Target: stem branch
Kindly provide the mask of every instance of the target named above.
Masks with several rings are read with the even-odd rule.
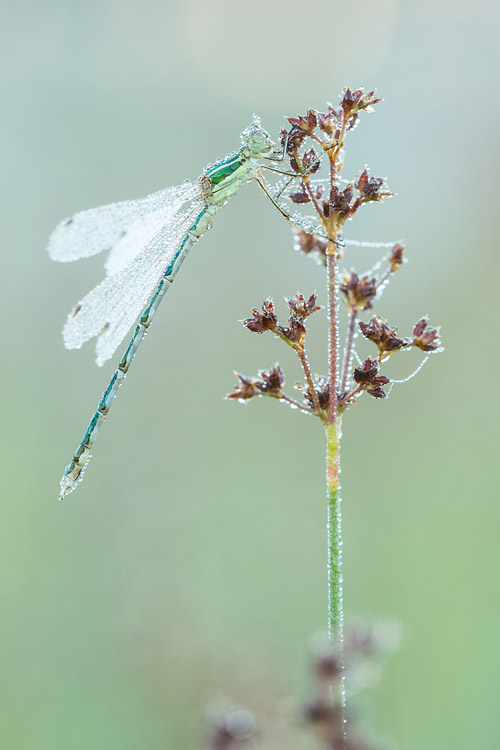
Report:
[[[316,412],[320,417],[321,413],[321,409],[318,396],[312,377],[310,369],[305,350],[296,350],[303,369],[306,380],[312,397]]]
[[[305,406],[299,402],[283,393],[279,398],[292,406],[299,409],[304,412],[310,414],[314,414],[313,410]]]
[[[352,360],[352,352],[355,330],[355,326],[358,313],[356,309],[352,309],[350,313],[350,317],[345,349],[343,366],[343,370],[340,388],[340,393],[344,393],[347,383],[347,381]]]

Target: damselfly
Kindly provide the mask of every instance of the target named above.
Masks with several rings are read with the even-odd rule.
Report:
[[[269,169],[294,178],[301,176],[278,168],[286,153],[286,144],[279,151],[256,117],[253,123],[241,135],[241,147],[213,165],[209,165],[197,181],[166,189],[137,200],[119,202],[78,213],[58,225],[50,237],[48,252],[53,261],[67,262],[94,255],[104,250],[111,250],[105,264],[106,278],[81,301],[69,315],[63,330],[64,343],[67,348],[78,348],[86,341],[97,335],[96,360],[100,366],[111,357],[136,319],[140,316],[131,339],[101,399],[84,436],[61,479],[59,500],[72,492],[81,480],[99,430],[145,334],[149,328],[160,303],[191,247],[212,225],[216,213],[245,183],[255,179],[281,213],[290,218],[277,200],[272,197],[262,176],[262,169]]]

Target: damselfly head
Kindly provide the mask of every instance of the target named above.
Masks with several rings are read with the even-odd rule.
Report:
[[[254,122],[241,133],[241,140],[244,148],[248,149],[250,156],[257,156],[268,153],[274,149],[274,144],[269,135],[260,125],[260,121],[254,118]]]

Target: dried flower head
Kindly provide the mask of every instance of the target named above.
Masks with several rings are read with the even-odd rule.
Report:
[[[413,329],[413,337],[412,341],[413,345],[425,352],[435,351],[441,347],[441,343],[439,339],[439,332],[437,328],[428,328],[428,320],[425,316],[416,323]]]
[[[339,287],[343,299],[348,308],[352,311],[358,312],[370,309],[377,293],[377,278],[366,275],[360,278],[354,270],[350,272],[344,272],[343,276],[340,282]]]
[[[260,389],[258,387],[257,382],[257,378],[247,376],[240,373],[235,373],[235,374],[239,381],[234,388],[233,392],[226,396],[227,399],[236,399],[242,401],[247,401],[253,397],[261,395]]]
[[[306,190],[302,182],[301,182],[298,188],[294,193],[289,193],[288,197],[293,203],[298,204],[304,204],[310,202],[310,196]]]
[[[278,319],[275,313],[274,303],[273,303],[272,299],[267,299],[262,305],[262,312],[255,308],[252,309],[252,317],[246,319],[242,321],[243,325],[252,332],[257,333],[262,333],[268,330],[274,331],[278,323]]]
[[[321,261],[323,265],[326,265],[326,260],[328,245],[328,241],[323,239],[303,230],[297,230],[295,233],[295,247],[299,250],[307,255],[312,254],[316,256]]]
[[[294,154],[300,147],[308,135],[295,126],[293,126],[289,132],[284,128],[281,129],[280,136],[280,143],[284,148],[286,144],[286,154],[289,156],[293,156]]]
[[[301,182],[298,188],[295,192],[289,194],[288,197],[291,202],[297,204],[304,204],[312,201],[319,201],[323,194],[324,189],[321,183],[314,186],[308,184],[308,190],[305,189],[303,182]]]
[[[329,404],[329,380],[324,376],[318,376],[312,383],[312,387],[314,388],[319,406],[322,411],[327,412]],[[309,406],[314,409],[315,407],[315,401],[313,392],[310,384],[307,384],[303,390],[304,399]]]
[[[316,293],[311,294],[309,298],[306,301],[305,296],[298,292],[295,296],[287,299],[287,303],[292,317],[295,317],[301,320],[305,320],[310,315],[320,310],[321,306],[317,305],[317,297]]]
[[[368,357],[359,367],[354,370],[353,376],[356,383],[371,396],[375,398],[385,398],[386,396],[382,386],[386,385],[391,381],[387,377],[378,375],[379,367],[378,361]]]
[[[337,137],[340,137],[340,129],[342,124],[343,114],[342,109],[335,110],[330,104],[326,113],[317,112],[318,124],[321,131],[331,138],[336,132],[338,133]]]
[[[384,198],[393,196],[393,194],[387,191],[383,191],[384,182],[384,178],[377,178],[369,175],[368,168],[365,167],[360,176],[355,179],[354,183],[354,187],[360,192],[360,203],[367,203],[373,201],[380,201]]]
[[[344,91],[340,105],[346,117],[351,117],[359,112],[359,111],[364,110],[372,113],[374,105],[382,100],[381,98],[377,98],[374,96],[375,90],[363,94],[363,89],[358,89],[353,92],[348,86]]]
[[[250,377],[239,373],[235,373],[239,381],[232,393],[227,396],[228,399],[236,399],[246,401],[256,396],[267,395],[277,398],[281,398],[282,394],[282,387],[285,381],[283,370],[277,364],[268,371],[262,370],[258,372],[258,377]]]
[[[402,266],[403,262],[403,258],[404,246],[400,243],[396,243],[392,248],[387,257],[387,261],[389,262],[390,266],[390,271],[393,273],[398,270]]]
[[[385,198],[394,196],[385,187],[383,178],[370,177],[366,168],[353,183],[347,184],[342,190],[336,181],[331,183],[328,201],[324,200],[319,204],[323,218],[332,221],[338,230],[347,220],[352,218],[362,205],[375,201],[381,201]],[[360,194],[354,197],[354,188]],[[299,192],[299,200],[304,201]]]
[[[323,211],[326,218],[328,218],[335,214],[342,224],[354,214],[352,202],[353,194],[353,186],[349,184],[341,191],[336,184],[331,185],[329,201],[323,201]]]
[[[397,336],[397,328],[391,328],[386,321],[379,317],[375,316],[367,323],[359,321],[359,327],[364,337],[376,344],[382,357],[394,351],[401,349],[410,345],[410,343],[407,339],[403,339]]]
[[[312,110],[308,110],[307,114],[304,116],[300,115],[296,117],[288,117],[286,118],[290,123],[293,126],[298,130],[302,132],[307,135],[312,135],[316,128],[318,123],[316,112]]]
[[[277,334],[288,344],[298,351],[303,351],[305,342],[306,329],[303,323],[303,318],[292,315],[289,318],[288,326],[277,326]]]
[[[281,393],[281,389],[285,382],[283,370],[277,364],[268,371],[263,370],[259,371],[259,379],[258,386],[260,391],[264,394],[277,395]]]
[[[312,294],[307,300],[300,292],[293,297],[289,298],[287,302],[290,314],[287,326],[280,325],[276,315],[273,301],[269,298],[263,303],[261,311],[256,308],[252,308],[252,316],[242,321],[243,325],[252,332],[260,334],[266,331],[271,331],[288,344],[298,352],[303,351],[306,332],[304,321],[308,316],[321,309],[316,303],[316,294]]]

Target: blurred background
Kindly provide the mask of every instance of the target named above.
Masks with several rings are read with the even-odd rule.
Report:
[[[2,360],[1,536],[0,745],[8,750],[122,750],[199,747],[204,705],[219,693],[259,711],[303,693],[310,638],[326,625],[326,562],[323,434],[315,422],[263,398],[244,407],[222,400],[234,384],[233,370],[251,374],[280,360],[290,388],[299,374],[291,352],[272,337],[252,336],[237,323],[271,294],[284,315],[284,295],[316,291],[325,302],[323,269],[293,251],[290,229],[254,185],[248,185],[217,218],[215,228],[195,247],[163,306],[98,442],[83,485],[61,505],[56,500],[60,475],[81,437],[116,363],[96,368],[92,344],[71,353],[63,348],[60,331],[68,310],[103,277],[102,256],[72,265],[51,264],[45,252],[48,235],[59,220],[79,209],[142,195],[198,176],[205,165],[239,146],[239,134],[257,113],[275,138],[286,116],[335,103],[343,86],[375,88],[384,99],[348,139],[344,178],[369,164],[375,175],[386,176],[397,198],[362,210],[347,233],[358,240],[406,240],[408,261],[376,308],[405,334],[423,313],[442,326],[445,354],[432,358],[418,377],[394,389],[387,402],[362,399],[345,419],[342,472],[345,527],[345,601],[347,613],[398,618],[403,625],[403,646],[391,661],[373,700],[372,725],[404,750],[489,748],[496,737],[499,645],[498,564],[497,400],[492,384],[482,383],[498,371],[496,309],[498,266],[498,5],[492,2],[383,0],[287,2],[112,0],[3,4],[0,45],[2,89]],[[319,314],[310,321],[309,356],[314,372],[326,370],[325,325]],[[350,250],[344,265],[363,271],[379,258],[380,250]]]

